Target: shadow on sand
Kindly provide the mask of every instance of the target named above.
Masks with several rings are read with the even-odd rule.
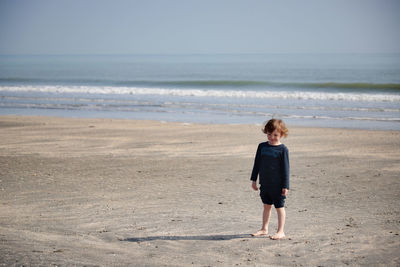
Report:
[[[249,234],[238,234],[236,235],[208,235],[186,236],[161,236],[139,237],[133,237],[124,239],[120,239],[120,241],[135,242],[142,242],[160,240],[172,240],[176,241],[181,240],[198,240],[213,241],[217,241],[230,240],[235,239],[248,238],[253,237]]]

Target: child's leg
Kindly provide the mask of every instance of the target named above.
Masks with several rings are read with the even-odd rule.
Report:
[[[253,234],[251,235],[255,236],[259,236],[268,235],[268,226],[271,214],[272,205],[264,204],[263,216],[263,220],[262,227],[260,230]]]
[[[276,240],[281,239],[285,237],[284,228],[286,215],[285,208],[283,207],[281,208],[277,208],[278,222],[278,230],[276,234],[272,236],[271,235],[271,240],[272,239]]]
[[[263,219],[262,229],[265,230],[266,230],[267,233],[268,231],[268,227],[271,214],[272,206],[273,205],[264,204]]]

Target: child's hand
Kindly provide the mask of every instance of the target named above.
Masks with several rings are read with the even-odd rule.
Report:
[[[282,191],[282,196],[286,196],[287,195],[289,190],[285,188],[283,188]]]
[[[253,180],[252,185],[253,190],[258,191],[258,188],[256,182],[254,182]]]

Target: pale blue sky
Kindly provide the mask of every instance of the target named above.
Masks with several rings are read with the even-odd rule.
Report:
[[[400,53],[400,0],[242,0],[134,0],[128,1],[114,0],[0,0],[0,54],[160,54],[215,53]]]

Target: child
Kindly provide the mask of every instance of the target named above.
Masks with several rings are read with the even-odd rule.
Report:
[[[263,132],[268,136],[268,142],[260,143],[258,147],[251,176],[252,184],[252,188],[256,191],[258,190],[256,182],[258,176],[259,176],[260,194],[261,199],[264,205],[262,228],[251,236],[268,236],[268,226],[272,208],[272,204],[275,206],[278,217],[278,232],[274,235],[270,236],[271,239],[276,240],[285,238],[284,227],[286,215],[284,205],[289,188],[289,153],[287,147],[280,142],[280,138],[288,136],[288,130],[282,120],[272,119],[267,122],[263,130]]]

